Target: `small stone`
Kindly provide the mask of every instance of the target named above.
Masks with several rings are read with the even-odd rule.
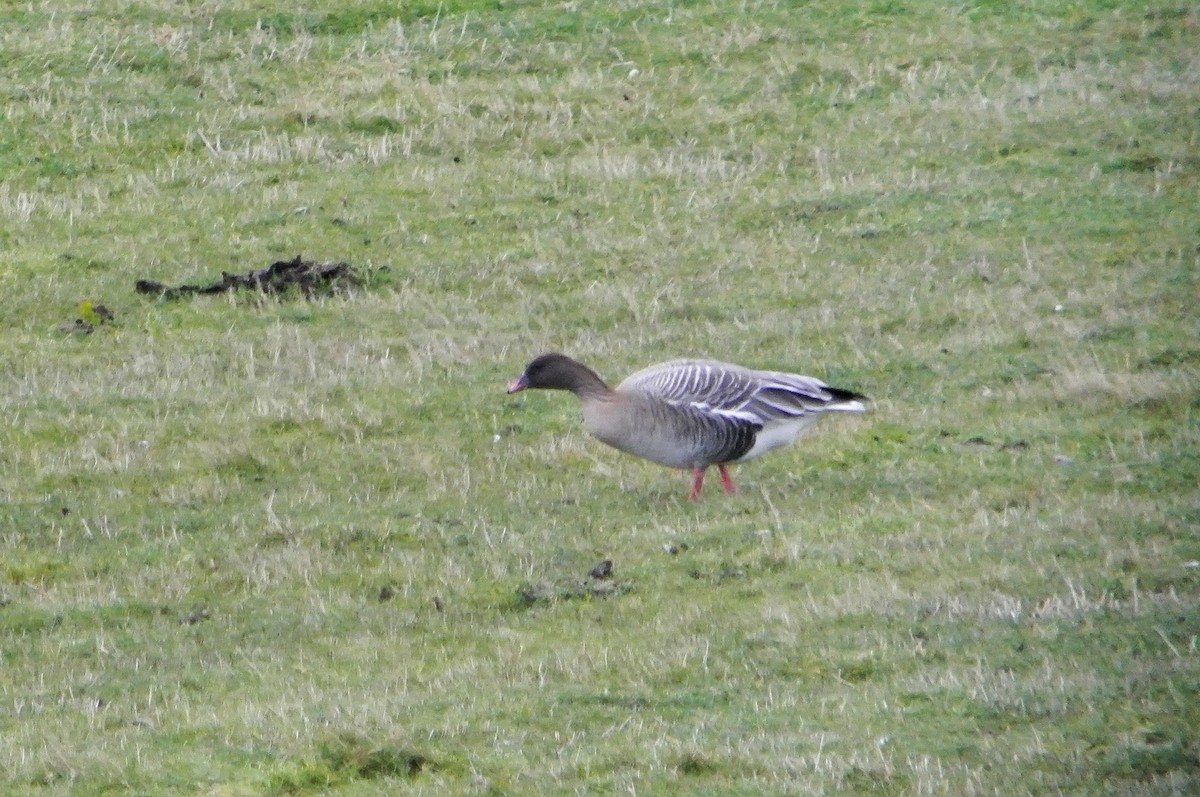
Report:
[[[613,569],[613,565],[612,560],[607,559],[598,563],[591,568],[589,572],[589,576],[594,579],[606,579],[611,577]]]

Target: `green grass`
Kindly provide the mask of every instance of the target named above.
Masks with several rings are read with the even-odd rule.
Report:
[[[110,3],[9,3],[0,8],[0,377],[0,792],[18,794],[1194,794],[1200,780],[1200,13],[1183,3],[577,3],[486,2]],[[829,421],[798,447],[736,469],[741,493],[686,503],[686,477],[624,456],[585,437],[570,396],[503,393],[531,356],[552,348],[583,358],[611,380],[666,356],[701,355],[809,373],[874,398],[869,415]],[[134,292],[136,279],[198,283],[298,255],[353,264],[367,280],[359,291],[323,298],[231,296],[158,301]],[[62,331],[86,298],[116,314],[88,335]],[[589,567],[613,559],[611,587],[588,584]]]

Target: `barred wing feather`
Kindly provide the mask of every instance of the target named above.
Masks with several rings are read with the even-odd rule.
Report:
[[[645,393],[677,406],[689,406],[718,415],[765,425],[796,420],[809,413],[831,410],[861,411],[863,407],[855,394],[831,388],[815,378],[782,372],[756,371],[731,364],[701,360],[676,360],[647,368],[630,376],[617,389],[621,391],[635,391]]]

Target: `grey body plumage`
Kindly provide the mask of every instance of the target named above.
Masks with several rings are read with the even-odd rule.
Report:
[[[509,386],[509,393],[532,388],[569,390],[582,400],[585,429],[599,440],[618,449],[670,467],[693,470],[692,498],[698,497],[706,466],[718,465],[726,491],[734,491],[725,465],[749,460],[792,441],[826,411],[863,412],[865,397],[851,391],[833,388],[812,377],[777,371],[758,371],[733,364],[701,359],[675,360],[640,369],[611,390],[592,369],[564,355],[550,352],[532,360],[521,377]]]

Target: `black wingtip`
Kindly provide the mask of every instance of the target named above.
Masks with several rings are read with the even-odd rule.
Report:
[[[852,402],[856,401],[866,403],[871,401],[868,397],[854,391],[830,387],[825,388],[832,397],[832,403],[848,402]]]

